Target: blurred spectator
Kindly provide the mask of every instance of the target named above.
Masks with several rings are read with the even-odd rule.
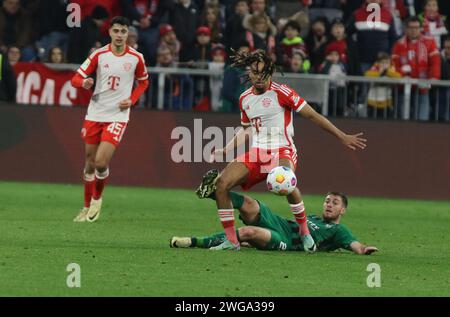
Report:
[[[450,121],[450,87],[440,87],[439,90],[439,107],[438,116],[439,120],[446,121]],[[447,37],[443,42],[443,46],[444,48],[442,53],[441,64],[441,80],[450,80],[450,37]]]
[[[381,5],[380,19],[380,23],[374,23],[371,18],[372,12],[366,7],[370,4],[381,4],[383,0],[366,0],[364,4],[357,10],[353,14],[348,24],[347,31],[349,36],[356,34],[356,42],[358,47],[361,64],[361,68],[363,73],[372,67],[376,60],[378,52],[390,52],[393,45],[394,45],[396,38],[395,29],[392,14]]]
[[[83,20],[88,17],[92,15],[94,11],[97,6],[101,6],[105,8],[108,14],[108,18],[106,22],[101,29],[101,33],[103,37],[108,37],[109,24],[113,17],[123,15],[122,5],[121,0],[70,0],[71,3],[75,3],[81,6],[81,19]],[[44,0],[42,1],[48,1]]]
[[[345,88],[346,84],[344,80],[336,79],[338,77],[347,75],[347,66],[344,61],[341,60],[342,52],[342,47],[336,43],[332,43],[326,47],[325,51],[326,59],[321,66],[319,70],[320,74],[327,74],[331,78],[330,85],[329,106],[331,110],[330,114],[335,116],[337,115],[341,116],[344,114],[346,105],[344,104],[345,92]]]
[[[393,48],[392,59],[397,70],[399,70],[404,77],[408,77],[420,79],[440,79],[441,63],[440,54],[434,39],[421,35],[420,28],[420,20],[416,17],[410,17],[406,24],[406,36],[400,39]],[[421,85],[414,91],[416,95],[418,94],[417,98],[411,98],[414,105],[411,109],[413,111],[413,119],[428,120],[430,113],[429,87]],[[415,99],[417,99],[417,106],[415,100]]]
[[[211,93],[211,110],[215,112],[219,111],[222,106],[222,96],[221,94],[223,86],[223,76],[211,76],[209,80],[209,85]],[[208,69],[215,72],[218,71],[223,71],[224,69],[226,55],[225,51],[224,46],[219,44],[214,47],[211,52],[212,56],[212,62],[208,64]]]
[[[408,13],[404,0],[383,0],[382,3],[383,7],[387,9],[391,14],[393,16],[394,26],[397,38],[401,37],[403,34],[403,24],[402,20],[403,20],[407,17]]]
[[[443,47],[444,47],[442,53],[442,63],[441,68],[442,70],[441,75],[441,79],[444,80],[450,80],[450,37],[448,37],[444,40]]]
[[[139,39],[138,31],[134,26],[130,26],[129,29],[129,33],[127,41],[127,45],[128,45],[134,49],[137,50],[139,49],[139,43],[138,45]]]
[[[67,62],[65,56],[65,55],[61,47],[57,47],[57,46],[52,48],[48,51],[48,55],[46,61],[47,63],[58,64],[62,64]]]
[[[226,49],[227,53],[230,54],[230,49],[235,46],[236,43],[240,43],[245,40],[245,29],[243,26],[243,20],[245,16],[249,13],[249,8],[246,0],[237,0],[234,6],[234,13],[227,21],[225,30],[224,35],[224,42]]]
[[[300,12],[302,13],[302,16],[306,17],[306,20],[309,21],[308,14],[308,8],[309,4],[305,4],[301,1],[297,0],[286,0],[282,1],[275,1],[276,8],[275,13],[275,20],[277,23],[281,23],[281,29],[287,21],[283,21],[288,17],[296,14]],[[306,28],[304,24],[299,23],[303,32]],[[308,34],[302,34],[302,36],[306,36]]]
[[[193,86],[192,79],[187,75],[166,75],[164,83],[163,100],[163,107],[167,110],[191,110],[193,99]],[[172,53],[169,48],[164,46],[158,48],[157,55],[157,67],[175,67]],[[152,88],[152,104],[155,108],[158,104],[158,95],[159,91],[158,89],[159,75],[154,74],[151,82]]]
[[[240,95],[244,92],[246,88],[241,79],[245,72],[238,68],[232,67],[229,63],[225,66],[224,73],[222,95],[222,111],[227,112],[239,112],[239,99]],[[232,48],[239,52],[250,52],[250,46],[247,41],[243,41],[237,44]]]
[[[392,85],[373,84],[369,90],[368,99],[368,117],[381,117],[385,114],[385,117],[393,117],[393,108]],[[390,55],[381,51],[378,55],[377,61],[374,64],[364,75],[367,77],[379,77],[400,78],[401,74],[396,70],[394,65],[392,65]]]
[[[251,0],[249,1],[250,13],[255,14],[255,13],[264,14],[270,15],[269,14],[266,1],[267,0]]]
[[[318,72],[318,70],[325,58],[325,49],[329,39],[328,36],[328,22],[326,18],[320,17],[313,21],[311,26],[311,30],[306,40],[307,50],[310,57],[313,72]]]
[[[67,7],[67,0],[47,0],[45,1],[40,1],[37,10],[37,20],[38,24],[37,26],[39,31],[37,45],[41,56],[47,56],[51,47],[60,46],[65,54],[67,51],[69,29],[67,23],[68,12],[66,11]]]
[[[311,66],[311,65],[309,61],[301,50],[299,51],[294,50],[291,58],[289,67],[288,72],[295,73],[305,73],[303,74],[309,73]]]
[[[247,15],[243,21],[243,25],[246,30],[246,39],[250,45],[250,49],[251,51],[259,49],[265,50],[267,54],[271,56],[274,61],[276,60],[275,49],[276,45],[275,38],[277,31],[276,27],[272,24],[269,17],[265,14],[255,13],[256,14]]]
[[[108,19],[108,11],[102,6],[98,6],[94,8],[91,16],[84,19],[81,23],[81,28],[73,28],[70,32],[67,58],[70,63],[80,64],[84,61],[94,47],[97,48],[102,46],[106,43],[107,39],[102,36],[101,31]]]
[[[342,52],[341,59],[343,61],[347,64],[348,68],[348,74],[351,75],[357,76],[361,75],[361,71],[360,66],[358,50],[356,44],[352,38],[346,36],[345,30],[345,26],[342,20],[338,19],[332,22],[331,29],[331,34],[329,44],[335,43],[342,48],[339,50]]]
[[[412,6],[415,7],[415,12],[420,13],[418,12],[422,12],[424,7],[427,0],[405,0],[405,2],[409,4],[410,3],[412,2]],[[450,1],[446,0],[438,0],[440,11],[447,15],[449,15],[450,13]]]
[[[18,62],[21,60],[21,51],[19,47],[15,46],[9,46],[6,52],[7,58],[11,66],[13,66]]]
[[[441,46],[441,37],[449,33],[446,27],[446,16],[440,14],[439,11],[438,0],[427,0],[425,3],[424,11],[418,16],[421,22],[424,35],[433,37],[435,40],[438,48],[442,47]]]
[[[23,61],[32,61],[36,56],[34,49],[32,46],[33,34],[33,28],[31,16],[25,11],[21,5],[20,0],[4,0],[1,8],[0,9],[0,50],[5,51],[7,47],[12,45],[17,46],[21,49],[22,57]]]
[[[300,32],[300,27],[298,23],[294,21],[290,21],[284,26],[283,33],[284,37],[283,38],[277,47],[277,63],[288,69],[290,66],[293,53],[294,50],[301,51],[303,52],[303,56],[307,56],[306,46],[302,38],[299,36]]]
[[[202,68],[206,69],[208,66],[208,62],[210,62],[212,57],[211,52],[211,30],[206,26],[202,26],[197,29],[197,42],[195,45],[193,55],[195,64],[198,68]],[[194,110],[210,110],[210,97],[209,76],[196,76],[194,79],[194,100],[196,106]]]
[[[342,53],[342,47],[336,43],[332,43],[326,47],[325,51],[326,59],[322,64],[319,70],[321,74],[329,74],[331,78],[347,75],[347,66],[345,62],[341,59]],[[344,87],[345,85],[345,81],[340,80],[331,81],[331,86],[335,86]]]
[[[341,9],[342,0],[313,0],[311,6],[309,7],[314,8],[326,8]]]
[[[196,30],[200,23],[200,14],[198,9],[194,3],[190,0],[179,0],[172,8],[170,12],[169,18],[170,24],[174,27],[177,38],[181,43],[180,58],[180,62],[185,62],[193,59],[192,53],[196,40]]]
[[[212,46],[211,41],[211,31],[209,27],[205,26],[202,26],[198,28],[196,32],[197,36],[197,42],[194,48],[194,54],[193,52],[194,61],[197,62],[207,62],[211,61],[212,58],[211,51]]]
[[[292,21],[296,22],[299,26],[299,36],[302,38],[306,38],[306,37],[309,33],[309,17],[307,13],[303,11],[299,11],[294,14],[286,18],[281,18],[277,20],[277,29],[280,30],[284,29],[284,28],[288,22]]]
[[[351,17],[356,10],[361,7],[365,0],[345,0],[345,1],[342,6],[343,14],[343,21],[347,22]],[[411,0],[413,1],[415,0]]]
[[[214,43],[219,43],[222,41],[223,35],[222,30],[219,19],[219,7],[217,6],[211,5],[207,5],[204,10],[201,24],[207,26],[211,31],[211,42]]]
[[[13,103],[15,102],[16,94],[16,80],[13,69],[12,69],[11,65],[5,55],[0,52],[0,101],[5,101]]]
[[[168,47],[172,53],[172,57],[174,62],[178,62],[179,61],[179,57],[181,46],[181,45],[177,38],[174,30],[172,26],[168,24],[162,24],[159,28],[160,38],[160,42],[159,47]]]
[[[160,24],[167,23],[167,14],[173,5],[173,0],[121,0],[124,12],[124,13],[130,20],[133,26],[135,26],[138,30],[138,35],[141,51],[145,58],[148,64],[153,65],[156,63],[156,51],[158,46],[159,30]]]

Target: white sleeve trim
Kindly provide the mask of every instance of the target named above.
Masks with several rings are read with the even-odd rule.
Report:
[[[241,121],[241,125],[245,126],[249,126],[252,124],[250,123],[245,123]]]
[[[298,108],[296,111],[296,112],[300,112],[307,104],[307,103],[305,100]]]
[[[86,78],[88,77],[86,73],[80,68],[80,70],[79,68],[77,72],[83,77]]]

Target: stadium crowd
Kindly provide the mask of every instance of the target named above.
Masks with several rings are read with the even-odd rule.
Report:
[[[0,100],[12,100],[11,66],[19,61],[26,62],[66,63],[81,64],[90,52],[108,43],[108,23],[113,16],[122,15],[129,18],[132,23],[128,44],[143,53],[148,66],[224,69],[224,79],[178,75],[165,76],[164,107],[174,109],[191,109],[190,100],[194,98],[194,110],[237,111],[239,95],[245,88],[239,81],[240,72],[226,63],[232,51],[264,49],[283,72],[380,77],[431,79],[450,79],[450,40],[446,16],[450,11],[450,1],[446,0],[222,0],[31,0],[0,0],[0,60],[2,67],[0,81]],[[373,112],[392,106],[392,91],[384,86],[361,90]],[[418,87],[420,109],[419,119],[428,120],[430,111],[429,87]],[[67,9],[70,3],[80,4],[82,14],[81,27],[69,27],[67,21],[70,14]],[[381,5],[381,20],[372,27],[367,26],[373,10],[366,8],[373,3]],[[342,98],[345,82],[333,81],[338,100]],[[445,88],[440,97],[445,104],[449,89]],[[154,108],[157,94],[153,94],[151,104]],[[153,86],[158,84],[156,80],[152,80]],[[181,89],[190,93],[181,94]]]

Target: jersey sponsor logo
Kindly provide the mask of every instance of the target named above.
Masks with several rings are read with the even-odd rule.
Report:
[[[108,69],[109,69],[109,64],[105,64],[104,63],[103,68]]]
[[[123,64],[123,67],[126,72],[129,72],[130,71],[132,67],[132,63],[128,62],[127,62]]]
[[[109,86],[111,90],[117,90],[119,86],[120,81],[120,77],[118,76],[109,76],[108,79],[108,86]]]
[[[85,59],[87,60],[81,65],[81,69],[85,71],[86,71],[89,66],[91,62],[92,61],[88,58],[89,59]]]
[[[249,104],[245,104],[247,105],[244,105],[244,110],[249,110],[250,108]]]
[[[270,98],[264,98],[262,101],[262,105],[265,107],[269,107],[271,105],[272,101],[272,99]]]

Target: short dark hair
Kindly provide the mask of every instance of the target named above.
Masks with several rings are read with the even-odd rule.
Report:
[[[422,24],[420,19],[416,16],[412,16],[408,18],[407,18],[405,22],[405,26],[407,27],[410,23],[419,22],[417,23]]]
[[[347,196],[343,193],[339,192],[328,192],[326,196],[331,195],[340,197],[343,203],[345,209],[346,207],[347,209],[348,204],[348,200]]]
[[[110,23],[110,29],[114,24],[118,24],[120,25],[129,27],[131,24],[128,18],[121,16],[117,16],[113,18]]]
[[[286,23],[284,27],[283,32],[284,33],[288,27],[292,28],[296,30],[300,33],[301,32],[301,28],[299,24],[295,21],[293,21],[291,20]]]

